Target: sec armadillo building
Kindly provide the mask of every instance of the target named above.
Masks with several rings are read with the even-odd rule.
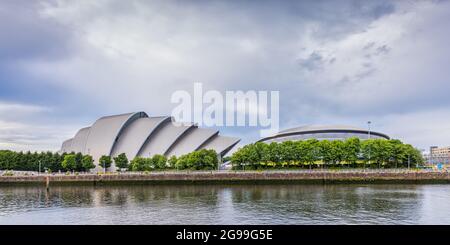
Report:
[[[148,157],[159,154],[169,157],[174,156],[179,156],[196,150],[205,149],[214,149],[218,154],[218,158],[222,157],[236,145],[241,139],[219,135],[219,131],[213,129],[199,128],[196,124],[176,123],[172,117],[165,116],[159,117],[150,117],[144,112],[130,113],[110,116],[106,116],[99,119],[91,126],[80,129],[74,137],[63,142],[61,152],[69,153],[74,152],[91,155],[96,163],[102,155],[106,155],[114,157],[124,152],[130,160],[137,156]]]

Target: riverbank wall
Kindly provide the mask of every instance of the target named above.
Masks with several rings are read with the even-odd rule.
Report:
[[[172,183],[189,184],[241,184],[268,184],[281,183],[285,184],[294,183],[312,183],[316,184],[351,183],[443,183],[450,183],[450,172],[426,171],[317,171],[311,171],[188,171],[183,171],[136,173],[87,174],[73,174],[69,175],[61,174],[48,175],[6,176],[0,176],[0,185],[5,184],[34,184],[48,186],[54,185],[77,184],[99,185],[118,184],[168,184]]]

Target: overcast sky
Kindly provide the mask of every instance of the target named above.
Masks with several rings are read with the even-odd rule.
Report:
[[[170,95],[177,89],[192,90],[194,81],[203,83],[204,89],[227,90],[280,90],[280,129],[307,124],[347,124],[365,128],[369,119],[374,129],[426,150],[430,145],[448,146],[450,140],[450,1],[193,1],[124,1],[120,0],[40,1],[2,0],[0,7],[0,148],[18,150],[58,150],[63,140],[72,137],[79,128],[90,125],[100,116],[142,110],[151,115],[169,115],[175,105],[170,103]],[[221,134],[242,137],[242,143],[251,142],[259,138],[259,128],[221,128]]]

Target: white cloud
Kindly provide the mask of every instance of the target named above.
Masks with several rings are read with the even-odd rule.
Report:
[[[430,145],[436,145],[441,147],[446,146],[450,146],[450,113],[448,112],[448,108],[436,108],[431,110],[411,112],[402,114],[393,114],[380,119],[381,129],[387,132],[390,132],[391,137],[403,139],[404,141],[427,151]]]
[[[26,104],[20,104],[8,102],[0,102],[0,149],[23,150],[23,151],[32,150],[41,151],[52,150],[54,151],[59,150],[62,141],[73,136],[73,130],[80,126],[71,124],[62,125],[46,120],[42,120],[42,118],[51,114],[52,110],[46,107]]]
[[[36,105],[21,104],[17,103],[5,102],[0,101],[0,117],[4,118],[8,116],[8,115],[12,115],[16,116],[20,114],[25,115],[42,112],[51,110],[50,108]]]

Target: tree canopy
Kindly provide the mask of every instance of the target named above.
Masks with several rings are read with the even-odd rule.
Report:
[[[62,167],[66,170],[72,170],[76,169],[77,165],[76,156],[75,154],[69,154],[64,156],[64,159],[62,163]]]
[[[218,162],[217,153],[213,150],[209,150],[201,149],[203,150],[196,151],[177,157],[173,156],[168,159],[165,156],[157,154],[149,158],[137,157],[132,160],[130,166],[130,171],[146,171],[161,170],[174,169],[183,170],[187,169],[192,170],[213,170],[218,168]]]
[[[114,159],[115,166],[119,169],[123,169],[128,168],[129,162],[129,161],[125,153],[122,153],[112,159]]]
[[[341,167],[360,167],[364,166],[382,168],[405,167],[409,164],[412,166],[423,164],[423,159],[421,153],[411,145],[403,143],[399,140],[371,139],[362,141],[358,138],[350,138],[342,141],[338,140],[331,141],[327,140],[319,141],[315,139],[311,139],[302,141],[290,141],[266,143],[259,142],[247,145],[237,150],[231,157],[231,161],[234,169],[257,169],[280,168],[296,168]]]
[[[104,155],[100,157],[99,162],[99,166],[102,168],[106,169],[110,167],[111,167],[112,161],[111,157],[106,155]]]
[[[41,165],[41,170],[56,171],[66,171],[68,170],[73,171],[85,171],[90,170],[83,165],[83,159],[85,155],[78,153],[73,152],[71,153],[54,153],[49,151],[47,152],[18,152],[7,150],[0,150],[0,169],[3,170],[35,171],[39,171],[39,162]],[[65,161],[67,155],[71,155],[68,159],[69,162],[67,162],[63,165],[64,159]]]

